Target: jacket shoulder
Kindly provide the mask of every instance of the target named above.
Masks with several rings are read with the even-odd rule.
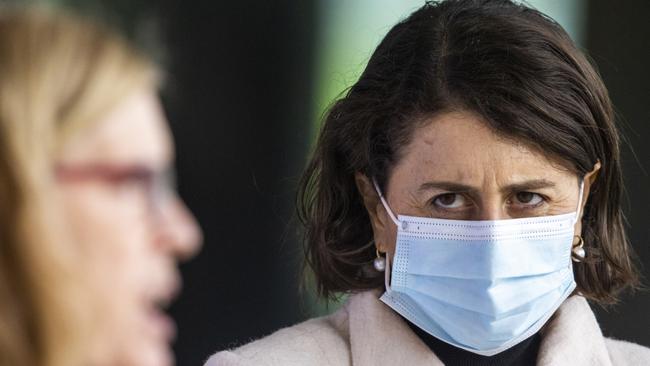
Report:
[[[317,365],[345,365],[350,363],[350,351],[348,321],[347,312],[342,308],[336,313],[326,317],[311,319],[299,324],[279,330],[268,336],[252,342],[235,349],[219,352],[209,358],[204,366],[239,366],[258,365],[271,366],[298,365],[302,366]]]
[[[646,347],[630,342],[608,338],[606,338],[605,341],[611,360],[613,365],[628,365],[632,366],[641,365],[650,365],[650,348]]]

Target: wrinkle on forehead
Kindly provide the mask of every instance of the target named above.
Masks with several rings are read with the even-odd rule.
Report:
[[[441,180],[477,185],[502,185],[513,181],[544,177],[558,178],[573,174],[566,166],[566,162],[561,162],[536,148],[514,138],[497,134],[483,121],[474,114],[461,112],[450,112],[433,118],[415,130],[411,140],[404,150],[401,161],[394,167],[392,176],[399,172],[420,180],[432,177]]]

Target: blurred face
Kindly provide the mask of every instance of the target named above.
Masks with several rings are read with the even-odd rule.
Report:
[[[173,156],[171,137],[154,90],[144,88],[126,97],[121,103],[95,125],[78,135],[65,148],[56,165],[57,182],[62,193],[65,214],[73,237],[80,245],[85,273],[81,274],[90,284],[97,303],[93,304],[100,316],[92,326],[97,335],[95,347],[92,351],[93,364],[110,365],[168,365],[174,362],[169,345],[175,334],[174,324],[161,308],[168,305],[180,289],[180,278],[175,266],[179,259],[189,257],[197,251],[201,238],[200,230],[191,214],[170,188],[167,179]]]
[[[414,132],[412,140],[405,148],[401,159],[394,168],[388,180],[387,191],[383,192],[392,211],[397,215],[401,215],[460,220],[498,220],[528,217],[557,215],[574,212],[578,207],[580,177],[539,152],[517,142],[497,136],[477,117],[468,113],[455,112],[437,116]],[[392,257],[395,251],[397,228],[380,202],[373,186],[366,177],[356,174],[357,184],[362,194],[371,219],[378,249]],[[586,176],[582,205],[588,196],[591,179],[595,177],[596,168]],[[580,221],[575,226],[576,236],[581,232]]]

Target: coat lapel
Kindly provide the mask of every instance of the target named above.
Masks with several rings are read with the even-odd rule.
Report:
[[[368,291],[352,295],[345,306],[349,316],[350,342],[353,366],[412,365],[443,366],[443,364],[419,338],[411,330],[401,317],[379,300],[380,293],[376,291]],[[573,366],[612,366],[603,336],[593,313],[586,300],[580,296],[572,296],[566,300],[542,330],[542,342],[539,352],[537,366],[557,366],[569,364]]]
[[[378,299],[380,294],[376,291],[368,291],[351,296],[350,300],[347,305],[349,315],[350,337],[352,356],[352,366],[392,366],[421,365],[442,366],[442,363],[395,312]]]
[[[556,366],[569,364],[573,366],[612,366],[603,335],[592,310],[584,297],[577,295],[568,298],[556,312],[553,317],[542,330],[542,341],[538,357],[538,366]]]

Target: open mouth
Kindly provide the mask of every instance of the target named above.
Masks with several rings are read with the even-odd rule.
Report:
[[[151,327],[158,337],[167,342],[173,341],[176,335],[176,328],[175,324],[169,315],[164,311],[165,307],[157,305],[153,305],[149,307],[147,314],[148,322]]]
[[[152,291],[146,298],[145,306],[147,323],[148,327],[157,338],[166,342],[170,342],[174,340],[176,335],[176,326],[172,318],[168,315],[166,311],[169,307],[171,303],[177,296],[181,281],[176,280],[169,281],[169,285],[161,286],[158,290]]]

